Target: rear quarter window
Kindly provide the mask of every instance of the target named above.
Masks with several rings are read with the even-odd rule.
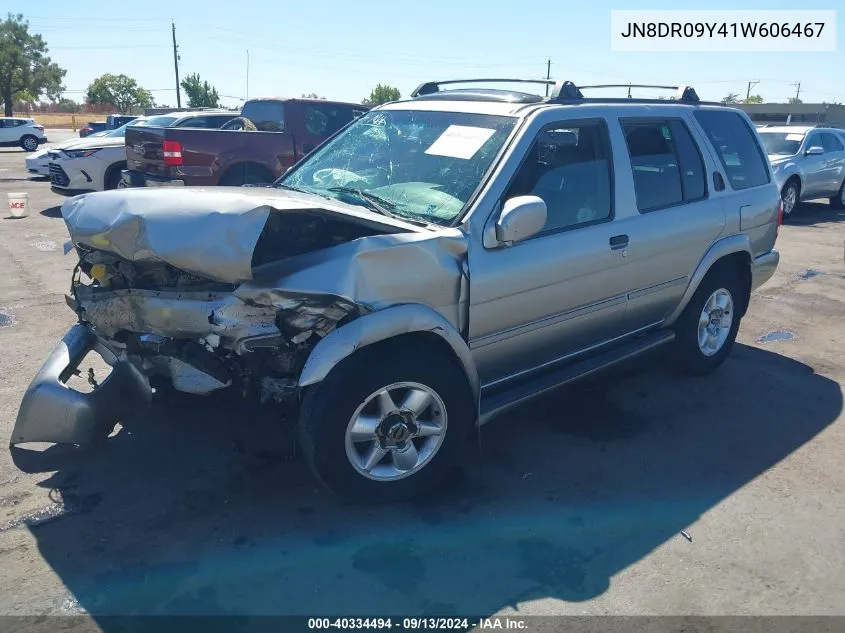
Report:
[[[698,110],[694,115],[717,154],[733,190],[740,190],[767,184],[770,180],[766,156],[762,150],[755,134],[740,114],[727,110]]]
[[[243,107],[241,115],[251,121],[259,131],[276,132],[285,132],[285,111],[284,104],[279,101],[263,100],[259,101],[247,102]]]

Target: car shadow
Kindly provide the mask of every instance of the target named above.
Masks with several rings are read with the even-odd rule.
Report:
[[[834,208],[827,201],[813,201],[801,202],[785,221],[786,224],[796,226],[813,226],[819,224],[823,224],[841,222],[845,221],[845,209],[840,209]]]
[[[28,471],[55,472],[40,484],[65,506],[54,520],[29,526],[41,553],[79,604],[93,616],[146,614],[261,615],[413,615],[490,614],[530,599],[550,597],[578,603],[604,593],[612,577],[671,539],[696,547],[678,535],[708,511],[812,439],[839,417],[843,403],[839,385],[798,361],[758,348],[739,345],[719,372],[704,378],[681,377],[650,357],[547,396],[494,421],[481,429],[463,465],[438,492],[395,506],[363,507],[343,505],[319,487],[296,452],[289,426],[267,409],[234,407],[222,398],[179,398],[151,405],[98,449],[53,447],[41,453],[13,448],[16,463]],[[98,624],[108,632],[110,619],[102,617]]]
[[[39,212],[41,215],[46,217],[53,218],[62,218],[61,206],[56,206],[50,207]]]

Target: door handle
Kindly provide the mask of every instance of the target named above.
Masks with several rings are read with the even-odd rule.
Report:
[[[629,236],[624,234],[611,237],[609,241],[610,246],[611,250],[618,250],[623,249],[627,247],[629,243]]]

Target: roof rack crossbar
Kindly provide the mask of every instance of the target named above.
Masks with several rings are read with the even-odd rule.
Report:
[[[412,98],[440,91],[440,86],[453,84],[474,83],[529,83],[545,85],[556,85],[556,80],[535,79],[497,78],[478,78],[474,79],[463,79],[425,82],[419,85],[410,95]]]
[[[629,88],[639,88],[669,90],[675,91],[675,95],[669,99],[688,103],[703,104],[693,87],[689,86],[658,85],[646,84],[603,84],[578,86],[572,82],[549,79],[489,78],[474,78],[423,82],[409,95],[413,98],[440,92],[442,86],[457,84],[482,83],[528,83],[554,87],[547,101],[551,103],[594,102],[640,102],[647,103],[664,101],[657,99],[610,98],[586,98],[580,89]]]

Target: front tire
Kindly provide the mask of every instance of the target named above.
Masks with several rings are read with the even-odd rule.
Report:
[[[797,180],[793,178],[785,184],[781,192],[781,197],[783,204],[783,211],[785,218],[791,215],[797,207],[800,200],[800,186]]]
[[[740,323],[743,305],[748,299],[738,276],[734,270],[726,265],[711,270],[704,279],[674,326],[676,337],[674,342],[676,360],[681,370],[694,375],[704,375],[715,371],[725,360],[733,348]]]
[[[837,194],[837,195],[829,199],[830,204],[833,208],[840,209],[845,208],[845,181],[844,179]]]
[[[32,135],[24,135],[20,140],[20,144],[23,150],[28,152],[32,152],[37,150],[39,145],[38,139]]]
[[[362,349],[336,366],[324,380],[306,391],[300,416],[299,440],[309,466],[323,485],[341,498],[354,503],[389,503],[416,497],[438,485],[458,461],[477,415],[467,378],[456,362],[427,345],[416,342],[384,343]]]

